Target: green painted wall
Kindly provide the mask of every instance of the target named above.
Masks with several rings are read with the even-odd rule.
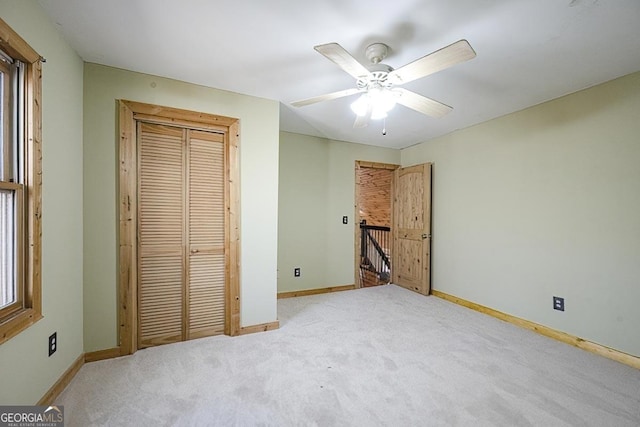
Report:
[[[241,326],[247,326],[275,321],[277,317],[276,308],[278,177],[278,152],[279,104],[275,101],[257,98],[139,73],[87,63],[84,69],[84,249],[84,293],[85,351],[93,351],[117,346],[117,319],[116,290],[117,268],[116,253],[117,218],[116,199],[117,165],[117,136],[116,99],[123,99],[240,118],[241,221]]]
[[[403,150],[402,166],[433,161],[433,287],[438,290],[635,355],[640,357],[640,309],[640,138],[640,72]],[[553,295],[565,297],[566,312],[552,310]]]
[[[386,163],[399,164],[401,151],[337,141],[291,133],[280,132],[279,214],[278,225],[278,292],[286,292],[354,284],[354,269],[355,161],[359,160]],[[301,277],[295,278],[292,271],[296,266],[301,268]],[[349,218],[349,225],[343,225],[341,219],[346,214]]]
[[[0,404],[35,404],[83,351],[82,278],[83,267],[82,214],[82,161],[83,157],[82,138],[82,105],[83,65],[81,59],[69,48],[36,1],[1,0],[0,5],[0,16],[40,54],[48,60],[43,66],[42,126],[43,148],[42,286],[43,319],[0,346]],[[57,331],[59,349],[50,358],[47,351],[48,336]]]

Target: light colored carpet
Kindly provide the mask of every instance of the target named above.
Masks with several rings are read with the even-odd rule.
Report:
[[[141,350],[132,356],[86,364],[56,402],[65,406],[67,426],[163,426],[254,426],[640,426],[640,371],[558,342],[434,297],[424,297],[393,285],[278,301],[280,330],[232,338],[221,336]]]

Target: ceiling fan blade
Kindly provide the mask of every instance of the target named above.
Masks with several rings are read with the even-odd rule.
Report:
[[[316,103],[323,101],[326,101],[348,96],[361,92],[363,90],[356,88],[344,90],[310,98],[297,101],[291,102],[291,105],[295,107],[300,107]]]
[[[396,101],[400,104],[426,115],[434,117],[442,117],[452,110],[453,108],[447,105],[402,88],[397,88],[393,90],[399,94]]]
[[[389,77],[395,84],[403,84],[421,78],[457,64],[471,59],[475,57],[476,53],[467,41],[463,39],[414,61],[389,73]]]
[[[373,108],[371,103],[369,103],[365,115],[361,116],[356,114],[356,118],[354,123],[353,128],[362,128],[368,126],[371,116]]]
[[[315,50],[329,59],[350,75],[357,79],[361,77],[369,75],[369,70],[359,62],[341,46],[336,43],[330,43],[328,44],[319,45],[314,47]]]

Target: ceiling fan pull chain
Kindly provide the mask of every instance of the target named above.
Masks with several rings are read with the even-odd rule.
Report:
[[[383,120],[383,124],[382,135],[385,136],[386,136],[386,116]]]

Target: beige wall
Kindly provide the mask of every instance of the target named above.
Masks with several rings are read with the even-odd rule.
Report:
[[[0,0],[0,16],[40,54],[48,60],[43,66],[43,101],[42,105],[43,123],[43,162],[42,301],[44,318],[12,339],[0,345],[0,404],[35,404],[83,351],[82,282],[82,221],[82,88],[83,82],[82,61],[66,44],[35,1]],[[58,351],[49,358],[47,351],[48,336],[57,331]]]
[[[247,326],[275,321],[277,317],[276,311],[278,162],[279,107],[277,102],[233,93],[162,78],[93,64],[85,64],[84,75],[84,202],[85,227],[84,292],[85,351],[93,351],[117,346],[116,272],[116,229],[117,225],[116,194],[117,166],[116,99],[124,99],[240,118],[241,206],[241,326]]]
[[[291,133],[280,132],[280,155],[278,241],[278,292],[284,292],[354,284],[354,252],[355,160],[361,160],[397,164],[400,160],[400,151],[396,150],[337,141]],[[301,268],[301,277],[295,278],[292,271],[296,266]],[[342,225],[342,218],[345,214],[349,217],[349,225]]]
[[[640,72],[403,150],[402,166],[433,161],[433,287],[438,290],[635,355],[640,357],[640,309],[640,135]],[[565,298],[565,313],[551,309],[554,294]]]

